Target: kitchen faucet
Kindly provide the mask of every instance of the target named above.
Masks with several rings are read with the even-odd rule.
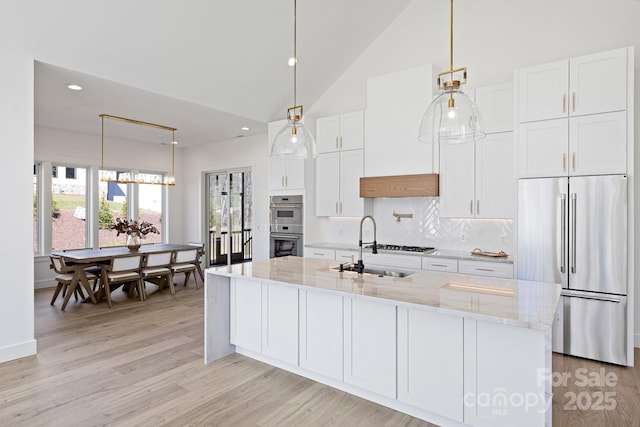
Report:
[[[355,268],[358,274],[362,274],[364,272],[364,268],[362,252],[363,245],[362,236],[363,225],[364,221],[368,218],[372,221],[374,233],[373,238],[373,242],[365,242],[373,244],[372,249],[372,254],[377,254],[376,229],[376,224],[375,220],[372,216],[368,215],[362,218],[360,223],[359,234],[359,257],[358,261],[355,265]]]

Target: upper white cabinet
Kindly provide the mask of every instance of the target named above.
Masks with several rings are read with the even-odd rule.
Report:
[[[488,136],[475,142],[456,144],[448,143],[440,145],[440,216],[445,217],[472,218],[513,218],[515,214],[516,181],[513,163],[513,125],[513,85],[509,83],[489,87],[476,89],[475,95],[483,120],[487,120],[486,128]]]
[[[367,108],[365,124],[365,176],[374,176],[420,174],[437,172],[434,168],[434,153],[437,149],[437,145],[421,143],[418,139],[418,131],[423,114],[432,100],[433,71],[430,64],[367,79]]]
[[[627,106],[627,48],[623,48],[609,51],[522,69],[519,72],[519,122],[525,122],[624,110]]]
[[[319,153],[325,153],[343,150],[363,149],[364,145],[364,111],[359,110],[352,112],[320,118],[316,119],[316,140]]]
[[[285,190],[289,189],[304,190],[304,160],[269,157],[269,190]],[[269,151],[268,155],[270,155],[274,139],[278,133],[286,123],[285,119],[268,123],[268,133]]]
[[[624,48],[559,62],[521,69],[516,73],[519,87],[518,167],[519,177],[539,177],[627,173],[627,149],[631,136],[628,127],[628,108],[632,108],[633,98],[629,90],[628,80],[633,76],[633,48]]]
[[[343,151],[319,154],[316,160],[316,216],[363,216],[364,208],[364,203],[359,194],[359,180],[363,175],[363,150],[349,150]]]

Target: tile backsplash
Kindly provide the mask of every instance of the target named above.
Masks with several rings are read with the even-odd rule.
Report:
[[[440,249],[470,251],[476,248],[488,251],[504,251],[513,255],[513,219],[493,219],[441,218],[439,214],[439,198],[414,197],[416,198],[386,198],[366,199],[365,211],[375,218],[377,226],[377,239],[379,243],[424,246],[428,246]],[[357,243],[359,219],[350,221],[329,220],[327,231],[327,240],[348,243]],[[394,212],[400,214],[411,214],[413,218],[402,218],[399,223],[393,215]],[[365,240],[371,239],[370,231],[366,231]]]

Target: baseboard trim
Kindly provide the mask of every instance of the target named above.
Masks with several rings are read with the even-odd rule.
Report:
[[[640,348],[640,333],[635,333],[634,340],[634,347],[639,348]]]
[[[0,348],[0,363],[2,363],[13,360],[37,354],[37,341],[34,339],[29,341]]]

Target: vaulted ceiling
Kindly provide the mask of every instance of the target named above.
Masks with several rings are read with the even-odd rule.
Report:
[[[293,54],[293,0],[114,0],[107,2],[92,0],[23,0],[2,3],[0,17],[0,47],[27,52],[35,58],[35,121],[37,125],[98,134],[100,130],[98,115],[103,113],[178,127],[176,138],[183,147],[219,141],[239,136],[266,132],[266,121],[284,118],[287,107],[293,103],[293,73],[286,60]],[[298,100],[308,109],[412,0],[297,0]],[[121,137],[145,140],[145,136],[123,128]],[[72,92],[64,86],[76,82],[84,87],[84,91]],[[241,126],[248,126],[250,131],[240,131]]]

